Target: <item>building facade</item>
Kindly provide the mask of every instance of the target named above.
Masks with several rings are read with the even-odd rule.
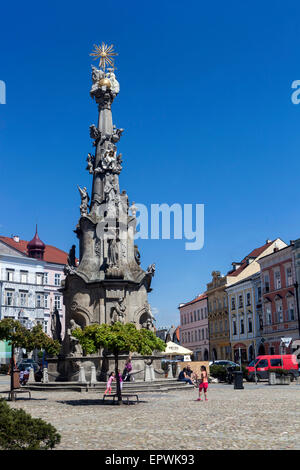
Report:
[[[261,343],[259,349],[259,354],[282,354],[281,337],[290,338],[293,340],[299,339],[299,328],[297,306],[297,292],[295,287],[296,281],[295,258],[296,249],[295,251],[293,243],[283,248],[275,247],[272,253],[260,259],[262,292],[263,298],[263,323]],[[292,353],[291,342],[290,346],[283,351],[286,353]]]
[[[260,280],[260,272],[252,276],[232,285],[226,289],[228,296],[229,322],[230,330],[231,357],[234,362],[239,362],[240,358],[242,362],[252,361],[256,356],[256,344],[257,338],[260,333],[259,324],[259,315],[257,309],[259,296]]]
[[[36,232],[35,236],[30,243],[17,237],[0,237],[0,319],[7,318],[14,318],[29,328],[36,324],[41,324],[45,333],[52,337],[51,324],[51,315],[57,309],[59,313],[62,329],[61,333],[64,337],[65,313],[62,296],[60,290],[61,282],[64,278],[64,266],[67,262],[68,254],[57,248],[43,243]]]
[[[192,301],[179,305],[180,317],[180,344],[188,349],[192,350],[194,355],[194,360],[208,360],[209,356],[209,340],[208,319],[207,298],[207,294],[201,294]]]
[[[260,258],[272,252],[275,246],[281,248],[287,245],[278,237],[275,241],[267,240],[265,244],[253,250],[241,261],[232,263],[233,268],[223,277],[219,271],[213,271],[212,276],[212,281],[207,284],[208,310],[210,345],[210,360],[216,360],[221,359],[232,360],[232,354],[230,334],[230,326],[231,320],[229,316],[228,298],[226,289],[231,286],[259,272],[260,266],[258,262]],[[242,347],[236,346],[237,349]]]

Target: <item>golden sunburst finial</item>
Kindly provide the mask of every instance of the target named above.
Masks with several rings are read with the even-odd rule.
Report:
[[[94,51],[89,55],[94,57],[94,60],[100,58],[99,65],[99,67],[102,67],[104,72],[107,65],[111,65],[111,66],[114,70],[114,67],[115,69],[113,56],[119,55],[113,50],[114,46],[112,45],[109,46],[103,42],[102,42],[101,46],[95,45],[94,46]]]

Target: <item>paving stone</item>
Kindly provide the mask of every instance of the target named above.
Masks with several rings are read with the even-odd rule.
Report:
[[[197,402],[197,389],[177,390],[170,393],[146,393],[138,395],[142,403],[119,406],[101,402],[102,395],[92,391],[84,394],[76,392],[51,392],[33,391],[31,401],[24,396],[15,402],[8,402],[11,407],[23,409],[34,417],[41,418],[54,425],[63,438],[57,449],[74,450],[93,449],[128,450],[147,449],[151,450],[214,449],[300,449],[299,435],[300,431],[300,384],[293,384],[286,386],[270,386],[265,383],[257,385],[248,382],[243,390],[234,390],[232,386],[221,384],[209,384],[209,401]],[[8,385],[3,385],[0,380],[0,396],[7,398]]]

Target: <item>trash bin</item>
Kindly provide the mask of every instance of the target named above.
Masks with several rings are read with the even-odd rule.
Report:
[[[235,371],[233,372],[234,376],[234,389],[244,389],[243,382],[243,372],[241,371]]]

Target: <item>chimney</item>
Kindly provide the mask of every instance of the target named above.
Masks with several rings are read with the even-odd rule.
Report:
[[[19,243],[20,239],[20,237],[16,235],[15,235],[12,237],[15,242]]]
[[[268,244],[272,241],[268,239],[267,239],[266,242],[266,244]]]

